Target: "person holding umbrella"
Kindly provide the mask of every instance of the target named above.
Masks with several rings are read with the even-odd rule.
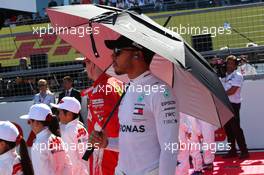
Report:
[[[97,66],[85,57],[80,60],[83,60],[86,66],[87,76],[94,81],[92,86],[88,92],[89,105],[88,106],[89,110],[87,119],[88,127],[88,133],[91,134],[94,129],[100,130],[100,129],[105,122],[108,116],[112,109],[119,99],[122,92],[122,87],[123,83],[115,78],[111,77],[105,73]],[[90,160],[90,175],[102,175],[106,174],[109,175],[113,175],[118,161],[118,151],[99,149],[101,150],[95,150],[91,159]],[[112,138],[117,138],[119,133],[118,111],[115,112],[113,117],[107,126],[105,131],[108,136]]]
[[[76,35],[70,35],[58,34],[59,37],[68,43],[104,71],[113,76],[112,71],[113,66],[111,66],[113,61],[110,56],[113,50],[106,48],[105,40],[116,40],[120,35],[124,36],[149,49],[156,53],[151,63],[150,67],[151,73],[170,86],[176,95],[178,110],[222,128],[233,116],[232,107],[220,81],[215,72],[206,60],[187,43],[184,40],[180,35],[172,31],[169,31],[166,27],[170,19],[169,17],[162,26],[157,23],[142,13],[140,13],[136,10],[127,10],[117,9],[105,6],[87,5],[83,6],[70,6],[72,7],[63,6],[53,9],[46,9],[53,27],[64,26],[80,28],[84,25],[100,27],[100,34],[95,32],[90,35],[86,35],[85,38],[81,38]],[[127,82],[122,75],[117,77]],[[67,19],[66,21],[61,19]]]
[[[177,103],[171,89],[168,85],[157,78],[149,71],[149,66],[155,53],[123,36],[121,36],[116,40],[106,40],[105,43],[108,48],[113,50],[112,58],[114,70],[117,75],[127,74],[130,80],[129,85],[119,107],[119,114],[118,112],[120,126],[118,147],[113,143],[117,143],[106,136],[105,132],[100,132],[93,131],[92,136],[91,143],[98,143],[100,147],[112,149],[114,147],[119,149],[119,156],[118,165],[116,169],[116,174],[125,175],[174,175],[176,170],[177,158],[176,152],[172,146],[178,144],[178,129],[179,118],[177,108]],[[151,93],[145,93],[145,91],[140,91],[139,88],[152,87]]]
[[[162,105],[166,110],[172,110],[174,107],[171,108],[165,105],[176,105],[177,100],[177,110],[220,127],[232,118],[232,107],[220,81],[212,67],[208,63],[199,53],[195,51],[180,35],[171,31],[167,30],[166,25],[168,24],[170,18],[167,19],[163,26],[161,26],[145,15],[132,10],[113,9],[106,6],[86,5],[86,6],[72,6],[71,8],[63,6],[55,9],[48,9],[47,12],[50,18],[52,26],[65,26],[66,23],[68,27],[83,27],[84,24],[86,26],[100,26],[100,35],[95,36],[95,33],[90,35],[86,35],[84,40],[77,36],[59,34],[61,38],[91,60],[90,60],[104,71],[108,72],[109,74],[113,66],[118,74],[127,74],[131,80],[138,77],[140,80],[149,76],[144,77],[139,76],[149,70],[150,66],[151,76],[155,75],[159,80],[162,80],[160,84],[165,84],[166,82],[168,86],[172,87],[173,93],[177,94],[173,103],[162,103]],[[149,130],[153,134],[152,137],[143,140],[148,140],[146,143],[150,143],[154,149],[161,148],[164,144],[159,145],[159,142],[162,142],[163,136],[168,137],[165,140],[170,140],[171,137],[165,134],[160,134],[162,132],[162,129],[160,130],[161,122],[157,122],[155,120],[152,126],[157,126],[151,129],[159,128],[153,132],[148,129],[145,129],[147,126],[141,126],[139,123],[142,122],[149,113],[146,113],[145,107],[137,106],[139,103],[133,103],[135,99],[127,100],[127,98],[138,96],[138,100],[151,105],[160,103],[156,98],[160,100],[166,100],[155,94],[159,94],[170,97],[171,88],[161,93],[152,93],[146,97],[156,97],[146,102],[144,101],[147,99],[142,92],[137,94],[136,93],[132,95],[131,91],[129,96],[121,94],[125,99],[122,99],[120,109],[125,109],[123,105],[133,107],[133,113],[130,112],[132,109],[126,109],[125,117],[119,117],[121,125],[119,137],[121,142],[119,144],[122,148],[119,148],[121,155],[119,157],[123,157],[127,155],[133,155],[131,157],[143,157],[135,154],[136,151],[141,153],[144,152],[144,158],[149,156],[145,156],[146,153],[137,147],[138,144],[130,144],[126,148],[130,148],[130,151],[123,149],[126,142],[123,136],[130,136],[129,133],[132,132],[131,136],[135,136],[138,131],[140,133],[149,133]],[[124,163],[126,160],[119,160],[119,165],[126,172],[137,174],[146,174],[147,170],[142,173],[141,167],[150,167],[141,161],[137,161],[137,158],[132,163]],[[131,42],[129,44],[125,42],[120,42],[122,44],[117,47],[107,47],[112,49],[106,49],[105,40],[116,40],[121,35],[124,36],[135,42]],[[169,163],[167,164],[168,168],[161,162],[167,162],[167,161],[159,161],[161,164],[159,167],[161,170],[158,170],[166,174],[170,174],[172,165]],[[173,120],[169,120],[174,117],[174,113],[169,111],[162,111],[168,114],[165,115],[167,119],[164,119],[163,124],[173,123]],[[161,160],[163,160],[164,157],[169,158],[170,156],[164,156],[164,150],[161,150],[158,154],[157,151],[152,151],[156,153],[156,157],[159,157],[160,154]],[[87,150],[82,158],[86,160],[91,155],[92,150]],[[127,137],[128,142],[136,140],[140,142],[140,139]],[[151,57],[150,50],[156,53],[154,59],[152,60],[153,53]],[[102,128],[104,130],[109,120],[106,120]],[[113,54],[114,61],[108,56],[111,55],[113,50],[115,53]],[[65,21],[61,19],[72,17],[69,20]],[[119,100],[113,111],[119,106]],[[107,119],[111,119],[112,111]],[[138,124],[135,126],[135,123],[128,123],[138,121]],[[125,110],[119,111],[119,114],[122,114]],[[157,113],[152,111],[152,117]],[[143,85],[136,81],[136,85]],[[110,138],[108,147],[111,147]],[[133,150],[133,153],[130,153],[133,147],[136,151]],[[133,168],[136,163],[140,165]],[[149,83],[142,80],[143,84]],[[145,121],[148,125],[150,121],[149,120]],[[153,138],[153,136],[157,135],[157,139]],[[129,168],[122,165],[130,165]],[[122,65],[122,70],[120,70],[120,64]],[[154,141],[147,142],[153,138]],[[154,109],[160,111],[158,107]],[[143,61],[145,57],[147,62]],[[172,127],[166,130],[170,131]],[[144,144],[144,146],[148,146],[149,144]],[[135,85],[128,89],[132,89]],[[139,91],[143,88],[139,87]],[[149,65],[151,59],[151,65]],[[121,120],[125,118],[125,121]],[[177,139],[177,136],[173,137]],[[102,141],[107,139],[101,139]],[[146,50],[144,48],[149,48]]]

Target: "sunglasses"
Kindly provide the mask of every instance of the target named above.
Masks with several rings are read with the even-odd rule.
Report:
[[[119,56],[123,50],[131,51],[138,50],[135,48],[115,48],[113,49],[113,53],[115,56]]]

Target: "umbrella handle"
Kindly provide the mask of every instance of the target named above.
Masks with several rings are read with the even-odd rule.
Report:
[[[130,84],[128,84],[125,90],[122,94],[120,98],[110,113],[102,127],[102,130],[106,128],[106,127],[113,115],[116,109],[117,109],[126,93],[128,89]],[[92,149],[87,149],[84,154],[82,158],[83,160],[88,161],[89,158],[92,154],[95,148],[93,146]]]
[[[82,158],[83,160],[88,161],[89,157],[93,154],[95,147],[91,147],[93,148],[86,150]]]
[[[100,57],[98,52],[96,46],[93,34],[93,32],[90,33],[90,38],[92,46],[93,51],[96,58]],[[92,23],[90,22],[89,22],[89,27],[93,28],[92,27]]]

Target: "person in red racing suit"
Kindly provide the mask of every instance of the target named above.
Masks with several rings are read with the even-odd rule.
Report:
[[[105,122],[110,113],[119,99],[122,93],[122,82],[114,78],[109,76],[94,64],[87,59],[83,59],[86,64],[86,69],[88,77],[95,81],[94,82],[88,93],[88,132],[90,135],[93,130],[101,130],[101,128]],[[90,175],[114,175],[115,170],[118,160],[118,152],[103,149],[99,149],[94,151],[93,155],[90,159]],[[119,131],[118,110],[116,110],[113,117],[108,124],[105,130],[106,134],[110,137],[114,138],[118,138]]]

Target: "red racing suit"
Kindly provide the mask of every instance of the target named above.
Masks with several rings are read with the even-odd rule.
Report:
[[[96,127],[102,127],[107,118],[122,94],[123,83],[116,79],[104,73],[94,82],[93,86],[89,89],[88,96],[88,131],[89,135]],[[93,155],[90,159],[90,175],[114,175],[115,170],[118,160],[118,152],[107,150],[102,150],[96,150]],[[117,138],[119,134],[118,110],[116,110],[113,117],[112,117],[105,130],[108,137]]]

